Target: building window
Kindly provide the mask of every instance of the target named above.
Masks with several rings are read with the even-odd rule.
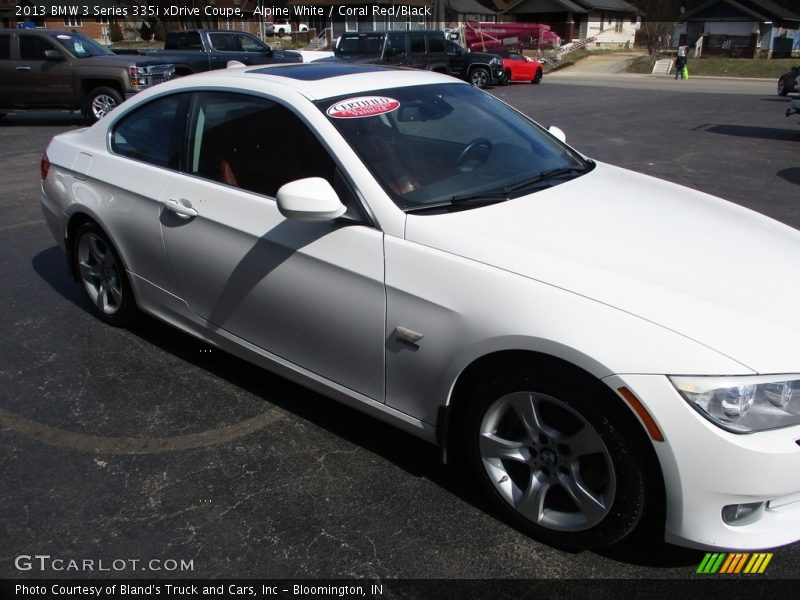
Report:
[[[95,18],[95,22],[98,24],[104,25],[108,25],[110,24],[110,20],[108,16],[101,16]]]
[[[82,19],[79,17],[65,17],[63,21],[65,27],[82,27]]]

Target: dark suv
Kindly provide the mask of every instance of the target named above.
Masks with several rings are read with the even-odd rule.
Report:
[[[443,32],[431,30],[404,30],[380,32],[347,32],[338,39],[334,52],[336,59],[390,65],[403,66],[445,73],[461,78],[478,87],[482,88],[494,82],[503,82],[504,75],[502,61],[497,55],[467,51],[451,41],[445,39]]]

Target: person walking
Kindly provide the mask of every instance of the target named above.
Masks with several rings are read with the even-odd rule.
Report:
[[[688,46],[680,46],[678,47],[676,64],[675,79],[684,79],[685,69],[688,63]]]

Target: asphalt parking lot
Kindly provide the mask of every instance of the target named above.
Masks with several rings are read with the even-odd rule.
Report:
[[[69,279],[62,255],[44,224],[38,205],[39,159],[51,136],[82,125],[68,113],[13,114],[0,122],[0,282],[0,517],[0,578],[93,576],[91,572],[20,571],[15,565],[17,555],[45,554],[66,559],[193,561],[191,571],[126,569],[93,575],[118,577],[601,578],[692,578],[703,553],[657,544],[597,552],[567,553],[535,542],[496,518],[455,469],[438,466],[434,447],[213,349],[160,323],[145,318],[130,330],[112,329],[93,317],[78,285]],[[566,132],[568,142],[589,156],[715,194],[800,228],[800,117],[785,118],[788,100],[774,95],[773,83],[744,84],[698,79],[682,82],[646,78],[553,76],[539,86],[513,85],[492,92],[546,125],[556,124]],[[764,577],[799,577],[800,544],[778,549]],[[779,286],[781,282],[737,282],[745,286]]]

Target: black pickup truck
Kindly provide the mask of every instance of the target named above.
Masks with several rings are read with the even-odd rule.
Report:
[[[492,83],[504,83],[506,79],[501,58],[497,55],[477,52],[468,52],[453,42],[445,39],[443,32],[434,30],[409,30],[403,31],[368,32],[349,32],[342,35],[338,40],[334,50],[334,57],[322,60],[330,62],[340,60],[403,66],[445,73],[462,79],[477,87],[482,88]]]
[[[279,63],[302,63],[302,56],[296,52],[274,49],[254,36],[244,32],[225,30],[189,30],[183,31],[167,32],[164,50],[140,50],[136,51],[114,50],[119,54],[135,53],[166,61],[175,65],[176,76],[182,76],[205,71],[225,68],[229,61],[238,61],[247,65],[257,65]]]

